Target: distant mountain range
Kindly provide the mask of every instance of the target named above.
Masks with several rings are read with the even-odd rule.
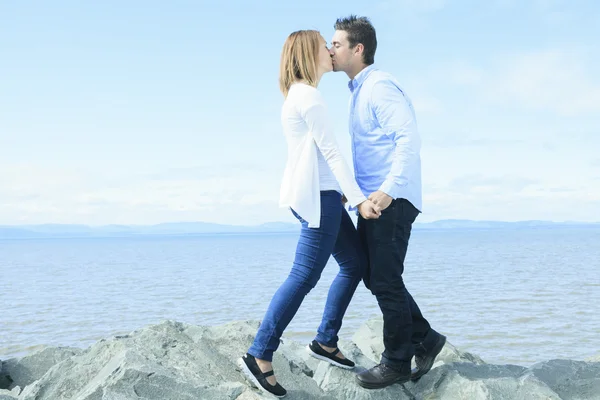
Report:
[[[278,233],[294,233],[299,231],[300,225],[296,223],[272,222],[254,226],[245,226],[227,225],[198,222],[182,222],[178,223],[165,223],[153,225],[115,225],[95,226],[63,224],[22,225],[16,226],[0,225],[0,239],[15,239],[73,237],[120,237],[146,235],[189,235],[212,234]],[[504,222],[500,221],[448,220],[440,220],[435,222],[425,223],[416,223],[413,229],[424,230],[477,229],[515,229],[565,227],[600,228],[600,223],[533,221]]]
[[[186,235],[215,233],[220,234],[227,233],[231,234],[252,233],[273,233],[294,232],[299,230],[299,224],[275,222],[254,226],[242,226],[197,222],[182,222],[178,223],[165,223],[153,225],[111,225],[97,226],[62,224],[44,224],[38,225],[0,226],[0,238],[32,238],[55,237],[107,237],[149,235]]]

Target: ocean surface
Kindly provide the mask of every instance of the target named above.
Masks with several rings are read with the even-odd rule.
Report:
[[[272,295],[288,274],[296,245],[297,233],[277,234],[210,235],[113,238],[39,239],[0,240],[0,359],[21,356],[45,345],[86,347],[100,339],[129,332],[168,319],[199,325],[215,325],[236,320],[261,319]],[[551,227],[547,228],[414,230],[406,262],[405,283],[434,328],[448,336],[449,341],[460,349],[474,353],[491,363],[509,363],[527,366],[536,362],[557,358],[583,359],[600,353],[600,228]],[[317,287],[309,294],[284,336],[302,341],[310,341],[319,323],[329,285],[337,271],[337,264],[331,259]],[[375,299],[361,284],[348,310],[340,336],[348,340],[360,325],[380,312]]]

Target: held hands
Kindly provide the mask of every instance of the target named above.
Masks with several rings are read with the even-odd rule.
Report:
[[[390,205],[394,198],[379,190],[372,193],[367,200],[361,203],[357,207],[359,212],[364,219],[377,219],[381,215],[381,211],[385,209]],[[348,201],[345,195],[342,195],[342,203],[345,205]]]
[[[370,200],[366,200],[358,205],[358,210],[361,215],[364,219],[378,219],[381,214],[379,207]]]
[[[368,198],[371,202],[377,206],[380,211],[385,210],[391,203],[393,199],[392,197],[383,192],[379,190],[377,191],[372,193]]]

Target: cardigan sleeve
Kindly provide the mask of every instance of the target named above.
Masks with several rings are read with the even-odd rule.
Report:
[[[327,108],[319,92],[315,89],[310,95],[305,98],[306,102],[301,111],[301,114],[309,130],[312,134],[315,142],[339,184],[350,205],[354,207],[366,200],[365,196],[362,192],[357,183],[348,164],[341,154],[330,122]]]

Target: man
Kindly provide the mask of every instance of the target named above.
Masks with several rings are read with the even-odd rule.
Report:
[[[352,16],[337,20],[330,51],[335,71],[343,71],[348,75],[351,94],[349,122],[356,179],[361,189],[382,211],[379,219],[367,220],[358,216],[358,231],[369,260],[369,267],[364,280],[365,284],[376,297],[384,319],[383,336],[385,349],[380,364],[357,375],[357,381],[363,387],[373,389],[418,379],[430,370],[436,357],[444,346],[446,338],[431,328],[405,286],[402,277],[411,228],[422,207],[420,144],[415,115],[411,101],[391,75],[379,70],[373,65],[377,42],[375,30],[367,18]],[[411,360],[414,355],[417,367],[411,372]]]

